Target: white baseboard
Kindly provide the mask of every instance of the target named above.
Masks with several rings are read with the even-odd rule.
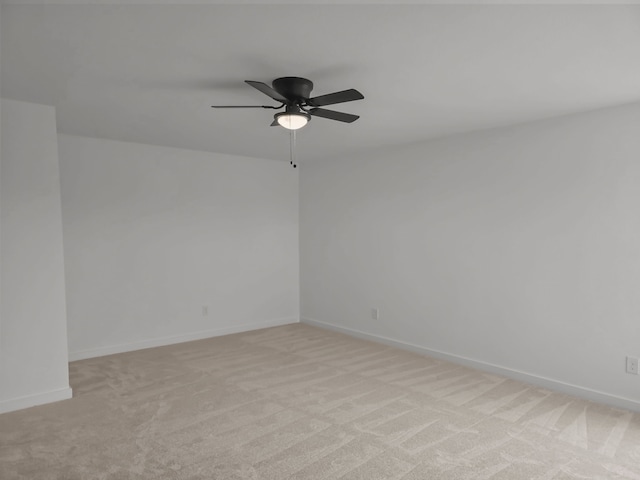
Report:
[[[489,363],[476,360],[440,351],[382,336],[368,333],[318,320],[302,317],[300,321],[306,324],[335,331],[359,338],[376,342],[462,365],[513,379],[591,401],[629,410],[640,412],[640,402],[630,399],[540,376]]]
[[[23,409],[31,407],[68,399],[72,398],[72,390],[69,386],[61,389],[36,394],[0,401],[0,414]]]
[[[231,334],[296,323],[300,323],[297,317],[283,318],[285,319],[270,320],[252,323],[243,324],[203,331],[166,337],[155,338],[147,340],[129,343],[93,348],[79,351],[69,352],[69,362],[73,361],[145,349],[198,340]]]

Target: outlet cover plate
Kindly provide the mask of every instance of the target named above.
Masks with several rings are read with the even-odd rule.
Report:
[[[639,359],[637,358],[628,356],[626,359],[626,371],[628,374],[632,374],[637,375],[639,374],[638,367],[639,369]]]

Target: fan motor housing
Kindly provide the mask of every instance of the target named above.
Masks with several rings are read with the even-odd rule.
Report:
[[[313,90],[313,83],[307,79],[299,77],[282,77],[273,80],[272,85],[276,91],[291,101],[296,102],[310,98],[311,91]]]

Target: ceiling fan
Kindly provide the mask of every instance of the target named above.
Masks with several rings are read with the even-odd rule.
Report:
[[[309,97],[313,88],[313,83],[308,79],[297,77],[282,77],[274,80],[271,87],[263,82],[245,80],[246,83],[280,103],[280,106],[256,105],[243,105],[239,106],[227,105],[213,105],[212,108],[249,108],[280,109],[284,107],[284,111],[275,114],[271,126],[279,126],[292,130],[296,130],[307,124],[311,116],[315,116],[347,123],[353,123],[359,116],[326,109],[320,107],[363,99],[363,95],[355,89],[350,89],[315,97]]]

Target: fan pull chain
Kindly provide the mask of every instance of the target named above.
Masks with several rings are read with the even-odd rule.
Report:
[[[297,168],[297,164],[295,156],[296,138],[296,130],[290,130],[290,164],[294,167],[292,168]]]

